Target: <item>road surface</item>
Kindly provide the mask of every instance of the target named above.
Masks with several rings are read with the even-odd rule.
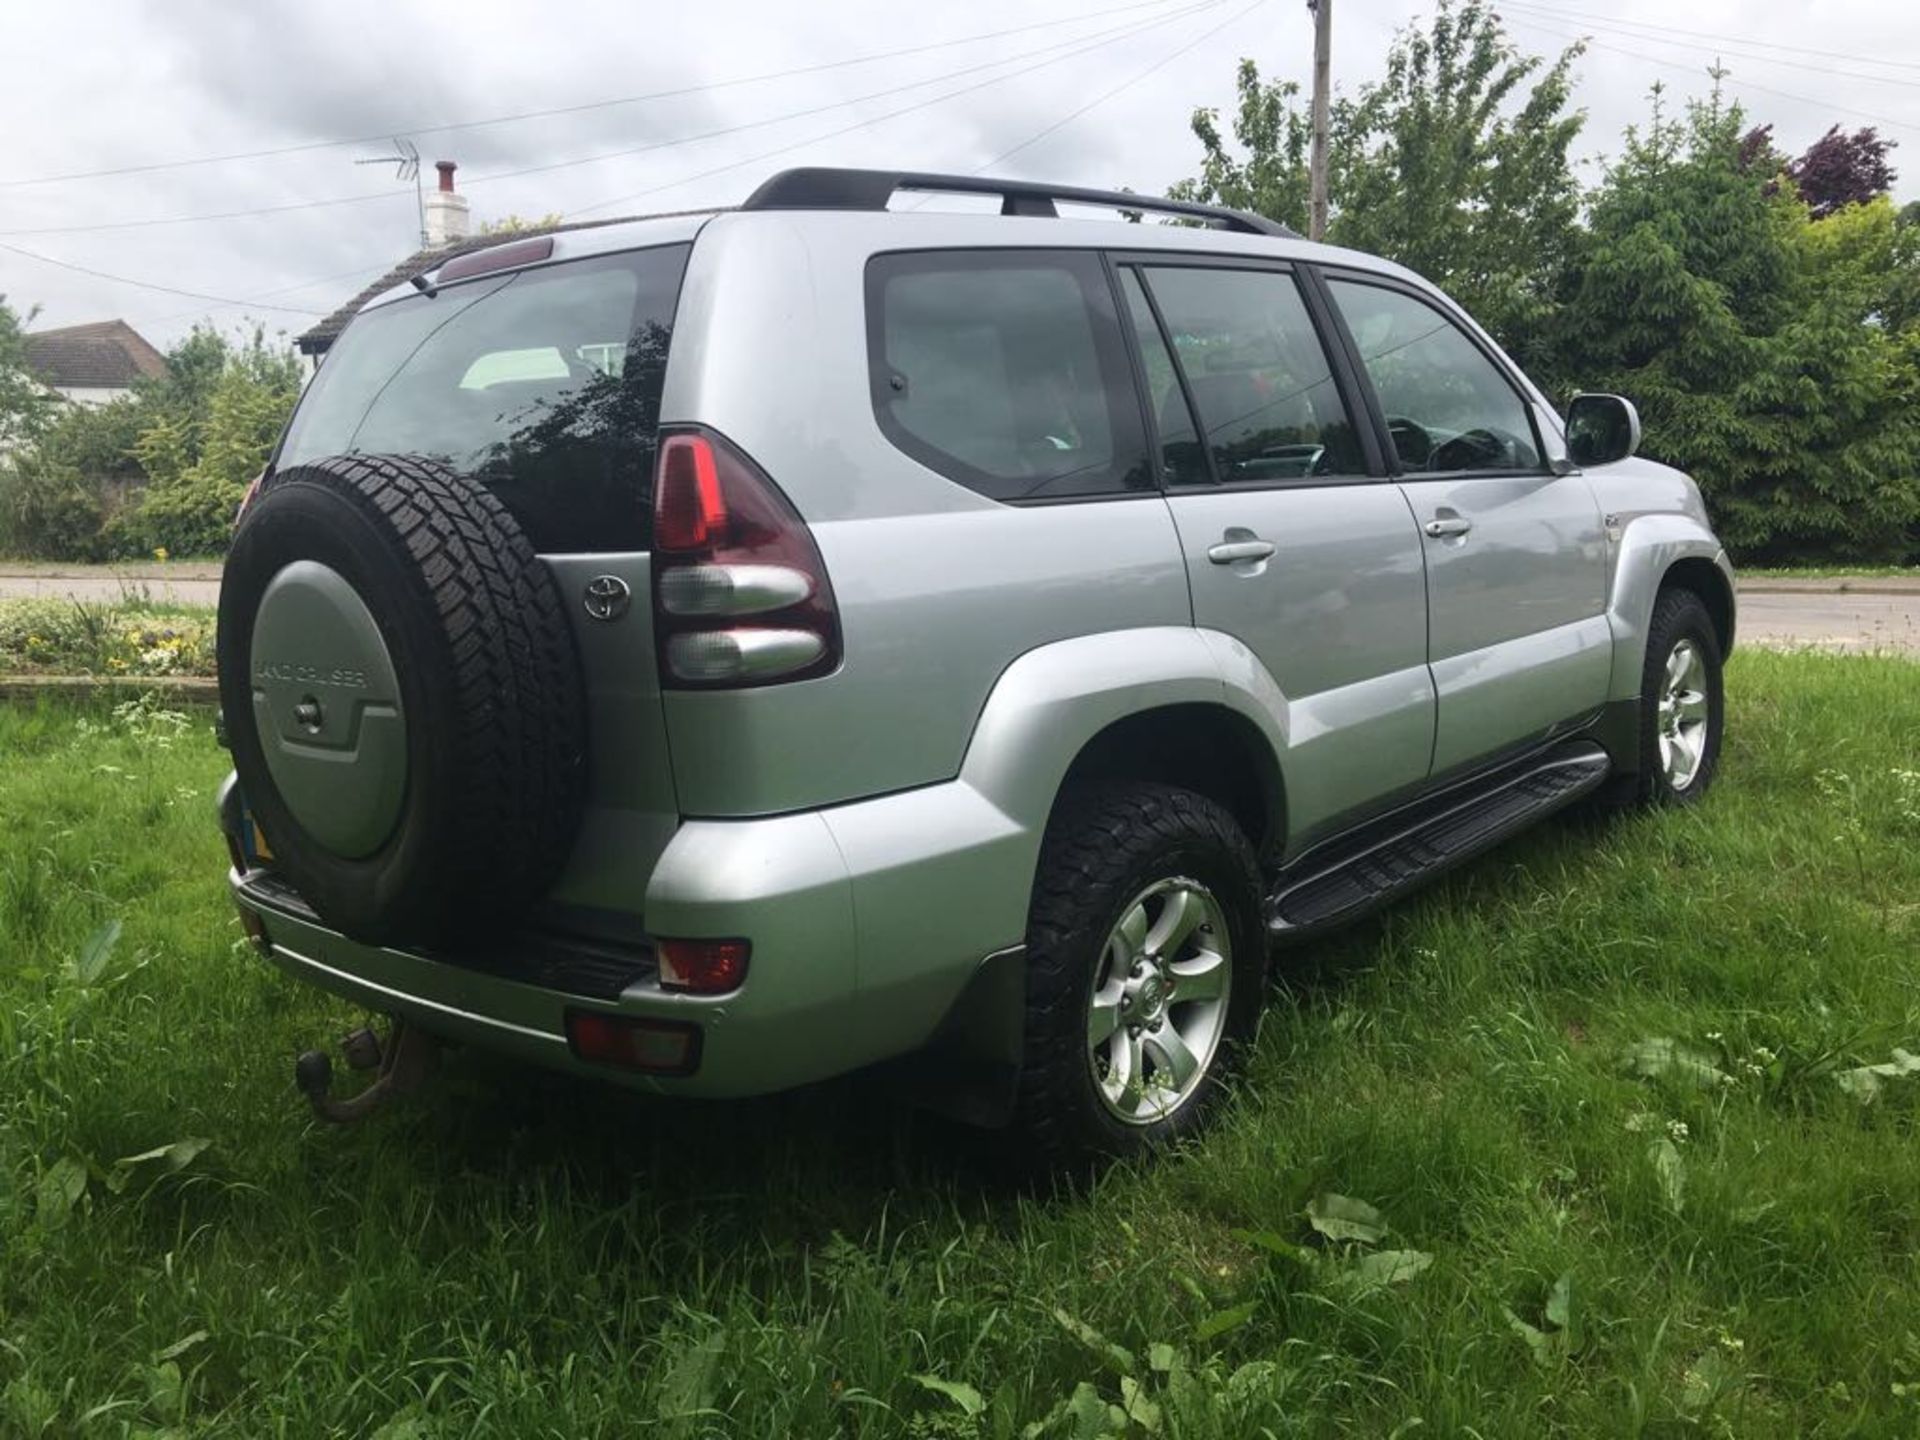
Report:
[[[1783,648],[1811,647],[1846,652],[1889,650],[1920,656],[1920,578],[1864,579],[1849,581],[1762,580],[1740,587],[1739,636],[1741,643]],[[219,566],[210,564],[173,564],[162,566],[117,568],[14,565],[0,566],[0,598],[31,596],[67,597],[98,602],[140,595],[158,602],[212,606],[218,602]]]

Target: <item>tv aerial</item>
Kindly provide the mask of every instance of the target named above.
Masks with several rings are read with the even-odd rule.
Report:
[[[403,183],[410,181],[414,184],[420,247],[426,248],[428,240],[424,209],[424,194],[421,182],[419,152],[413,141],[401,136],[396,136],[390,141],[395,150],[392,154],[358,158],[352,162],[356,165],[394,165],[396,169],[395,178]]]

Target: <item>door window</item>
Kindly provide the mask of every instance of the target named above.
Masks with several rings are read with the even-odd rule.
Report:
[[[869,354],[875,410],[883,432],[901,450],[950,479],[999,501],[1054,499],[1157,490],[1146,460],[1140,417],[1110,288],[1098,256],[1073,251],[982,251],[881,254],[868,269]]]
[[[1168,484],[1207,484],[1211,478],[1205,453],[1175,367],[1174,360],[1136,271],[1128,268],[1122,272],[1122,284],[1138,351],[1143,363],[1150,414],[1156,418],[1163,470]]]
[[[1190,395],[1219,482],[1273,482],[1366,473],[1357,436],[1294,277],[1287,273],[1252,269],[1150,267],[1144,272]],[[1167,398],[1157,402],[1164,434],[1178,434],[1179,415],[1187,406],[1177,387],[1169,387]]]
[[[1376,392],[1402,469],[1419,475],[1467,472],[1538,472],[1542,465],[1527,405],[1494,363],[1443,311],[1405,292],[1372,284],[1329,278],[1329,284]]]

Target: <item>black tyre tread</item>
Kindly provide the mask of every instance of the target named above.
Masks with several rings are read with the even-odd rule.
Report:
[[[1239,826],[1221,805],[1196,793],[1157,783],[1115,782],[1088,786],[1065,795],[1049,823],[1042,846],[1029,920],[1023,1062],[1016,1103],[1016,1125],[1030,1160],[1047,1169],[1081,1164],[1117,1153],[1112,1137],[1093,1124],[1085,1102],[1082,947],[1103,943],[1116,888],[1154,857],[1197,842],[1215,847],[1242,876],[1246,898],[1256,904],[1260,889],[1257,859]],[[1231,1025],[1213,1069],[1217,1077],[1229,1069],[1235,1058],[1230,1050],[1248,1037],[1234,1034]],[[1259,945],[1257,908],[1233,936],[1236,958],[1243,944]],[[1210,1097],[1198,1096],[1172,1122],[1183,1132],[1199,1121]],[[1248,997],[1236,991],[1235,1011],[1246,1014]],[[1150,1126],[1141,1138],[1168,1138]],[[1261,997],[1255,994],[1250,1008],[1256,1017]]]
[[[459,858],[441,874],[460,894],[416,898],[423,912],[465,902],[495,915],[531,902],[553,878],[577,830],[585,792],[585,701],[572,637],[557,588],[513,517],[497,497],[435,461],[413,456],[357,455],[322,459],[275,475],[263,489],[306,483],[352,494],[384,521],[414,563],[402,569],[424,613],[433,616],[451,655],[459,733],[438,738],[457,749],[461,772],[479,781],[460,788],[459,813],[450,822]]]
[[[1678,584],[1662,588],[1650,613],[1638,701],[1637,770],[1604,788],[1595,800],[1600,809],[1617,812],[1666,803],[1686,803],[1709,789],[1719,762],[1718,734],[1724,707],[1719,685],[1722,663],[1717,634],[1708,608],[1696,592]],[[1715,703],[1715,734],[1697,780],[1686,796],[1676,796],[1667,785],[1660,770],[1656,729],[1657,691],[1663,680],[1665,660],[1682,633],[1692,635],[1706,650]]]

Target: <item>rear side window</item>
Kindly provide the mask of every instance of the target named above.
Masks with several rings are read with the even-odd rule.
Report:
[[[646,549],[649,543],[654,445],[674,310],[689,247],[679,245],[576,261],[458,284],[366,312],[350,324],[323,364],[296,413],[277,463],[282,468],[330,455],[365,453],[423,455],[437,459],[498,495],[542,553]]]
[[[881,255],[870,261],[867,275],[869,355],[874,405],[882,430],[896,447],[950,479],[1000,501],[1061,499],[1155,491],[1121,329],[1103,267],[1095,254],[1057,251],[955,251]]]

